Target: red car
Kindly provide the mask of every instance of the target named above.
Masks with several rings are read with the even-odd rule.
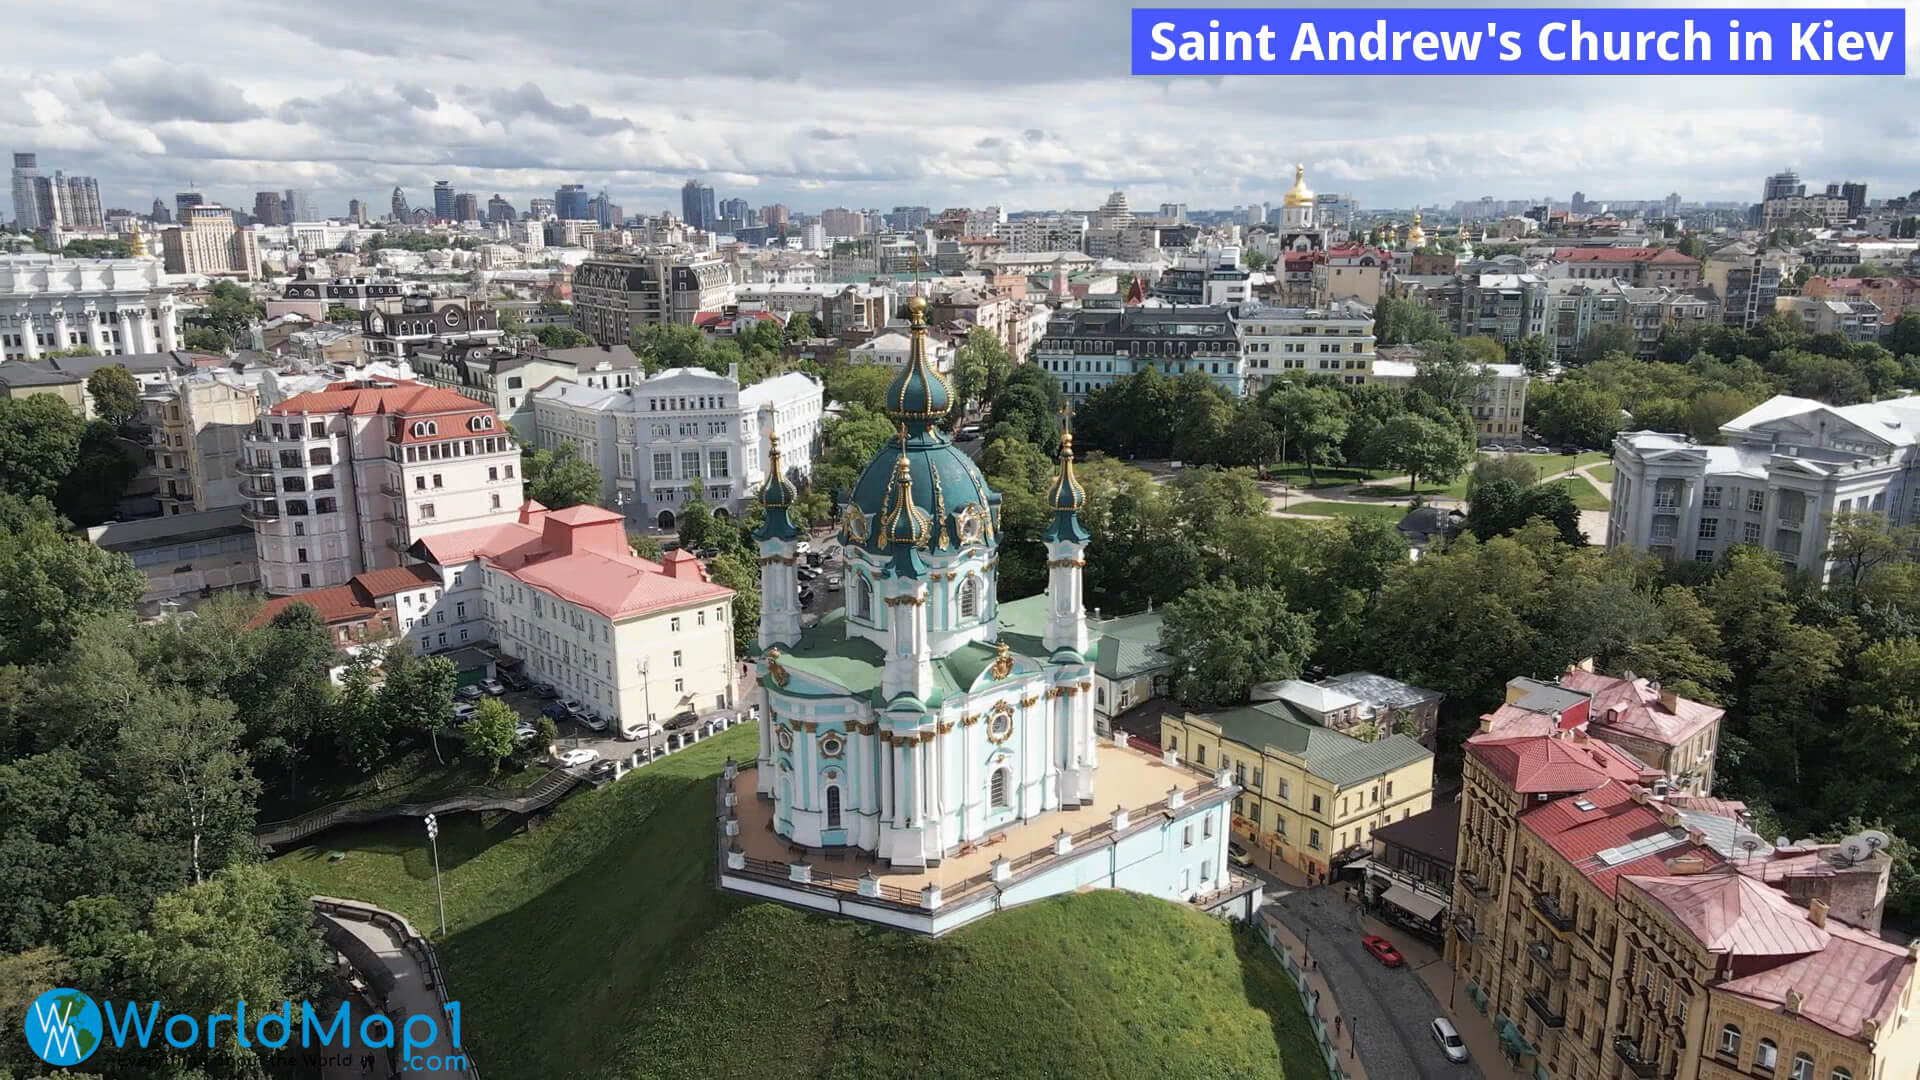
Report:
[[[1366,950],[1387,967],[1394,968],[1402,966],[1404,961],[1402,956],[1391,942],[1384,938],[1374,935],[1367,935],[1362,938],[1362,943]]]

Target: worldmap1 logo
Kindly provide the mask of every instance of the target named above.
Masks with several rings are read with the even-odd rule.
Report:
[[[85,1061],[100,1045],[102,1033],[102,1017],[99,1009],[89,995],[73,989],[55,988],[42,994],[32,1003],[24,1019],[24,1033],[31,1050],[46,1063],[57,1066],[72,1066]]]

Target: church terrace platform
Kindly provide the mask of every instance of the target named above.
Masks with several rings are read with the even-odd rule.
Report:
[[[1171,755],[1151,754],[1127,745],[1123,738],[1099,744],[1095,805],[1048,812],[995,831],[984,841],[951,849],[936,867],[890,866],[860,850],[804,848],[784,841],[772,828],[773,803],[755,795],[754,762],[735,766],[720,778],[717,802],[720,887],[938,935],[1011,904],[1086,887],[1077,880],[1103,876],[1072,865],[1159,831],[1164,832],[1228,801],[1240,790],[1228,775],[1195,768]],[[1063,871],[1077,881],[1064,886]],[[1226,882],[1227,868],[1222,866],[1219,881]]]

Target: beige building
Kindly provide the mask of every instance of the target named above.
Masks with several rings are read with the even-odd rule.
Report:
[[[1664,790],[1706,797],[1712,790],[1723,708],[1683,697],[1660,683],[1642,678],[1609,676],[1592,670],[1590,663],[1568,669],[1555,684],[1518,676],[1508,683],[1505,701],[1497,711],[1482,717],[1481,732],[1499,736],[1564,734],[1578,729],[1619,749],[1663,774]]]
[[[1339,301],[1322,308],[1276,307],[1252,303],[1239,305],[1234,323],[1240,342],[1246,394],[1254,394],[1276,379],[1329,375],[1353,385],[1367,382],[1375,360],[1374,322],[1371,308],[1359,302]]]
[[[202,204],[187,208],[180,224],[162,232],[165,267],[168,273],[214,276],[235,276],[250,280],[260,273],[261,261],[253,231],[238,226],[229,209],[217,204]]]
[[[1748,831],[1735,804],[1654,794],[1661,774],[1577,728],[1561,735],[1477,735],[1466,744],[1453,918],[1445,953],[1473,1006],[1489,1018],[1512,1068],[1541,1080],[1728,1080],[1736,1076],[1805,1080],[1846,1080],[1915,1075],[1920,1045],[1908,1013],[1913,991],[1913,953],[1877,939],[1878,907],[1811,897],[1807,884],[1845,866],[1874,878],[1881,892],[1892,862],[1864,835],[1839,848],[1776,849]]]
[[[1483,377],[1468,408],[1474,417],[1478,435],[1483,439],[1522,436],[1531,377],[1522,364],[1484,364],[1479,371]],[[1368,382],[1399,387],[1410,386],[1417,374],[1421,350],[1416,346],[1396,346],[1382,352],[1371,364]]]
[[[1282,861],[1308,875],[1326,875],[1332,857],[1346,848],[1368,844],[1373,829],[1426,811],[1432,804],[1433,754],[1411,737],[1397,733],[1370,743],[1291,717],[1282,704],[1271,702],[1211,713],[1170,715],[1162,720],[1162,746],[1200,767],[1233,770],[1234,781],[1244,789],[1235,801],[1233,832],[1266,862]]]
[[[1313,260],[1312,271],[1314,304],[1320,307],[1326,307],[1345,300],[1353,300],[1370,307],[1378,303],[1391,265],[1391,258],[1383,252],[1369,248],[1357,249],[1337,249],[1326,252],[1324,258]]]
[[[258,415],[258,393],[224,370],[212,369],[169,378],[164,386],[143,395],[144,412],[151,435],[152,469],[156,480],[157,496],[170,516],[242,505],[240,465],[246,436],[252,431]]]

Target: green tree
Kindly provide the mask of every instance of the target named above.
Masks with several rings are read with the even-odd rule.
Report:
[[[139,386],[125,366],[120,364],[102,366],[89,375],[86,381],[87,392],[92,399],[95,414],[116,428],[123,428],[139,417],[142,409]]]
[[[1242,254],[1242,263],[1250,270],[1257,272],[1263,270],[1271,264],[1271,259],[1264,253],[1247,247]]]
[[[0,490],[26,498],[54,496],[62,480],[77,466],[86,422],[63,401],[52,394],[31,394],[20,398],[0,399]]]
[[[1375,330],[1377,343],[1382,346],[1419,343],[1447,339],[1451,336],[1440,314],[1422,301],[1383,297],[1375,307]]]
[[[724,552],[707,562],[708,577],[713,581],[733,589],[735,594],[732,604],[731,617],[736,656],[745,656],[756,646],[761,603],[758,568],[752,557],[738,550]]]
[[[1886,349],[1897,357],[1920,355],[1920,312],[1904,312],[1883,330],[1882,341]]]
[[[1255,684],[1298,676],[1313,647],[1313,632],[1309,618],[1289,610],[1284,595],[1271,588],[1242,589],[1234,586],[1206,584],[1193,588],[1166,605],[1159,646],[1173,661],[1176,697],[1188,707],[1218,707],[1244,702]]]
[[[516,728],[519,721],[517,713],[499,698],[486,697],[477,702],[473,716],[460,728],[466,754],[488,764],[490,777],[498,775],[500,763],[514,752],[517,742]]]
[[[1337,388],[1321,385],[1287,383],[1277,385],[1267,400],[1272,422],[1283,448],[1292,448],[1307,467],[1310,484],[1317,483],[1317,466],[1335,464],[1344,458],[1343,444],[1348,432],[1347,403]]]
[[[51,939],[62,906],[72,899],[93,893],[112,892],[134,896],[142,852],[141,842],[132,836],[118,806],[82,753],[65,747],[0,765],[0,870],[9,884],[0,894],[0,952],[26,949]]]
[[[964,342],[955,353],[953,407],[958,415],[982,404],[990,404],[1013,371],[1014,363],[998,334],[986,327],[977,326],[970,329]]]
[[[1,496],[0,501],[11,505],[8,528],[0,529],[0,662],[23,664],[50,658],[67,645],[88,621],[101,615],[127,619],[146,588],[145,578],[124,553],[108,552],[65,530],[62,523],[43,500],[29,505]]]
[[[1632,329],[1620,324],[1600,324],[1592,328],[1584,338],[1579,341],[1568,360],[1572,366],[1583,366],[1616,355],[1632,356],[1636,350]]]
[[[386,651],[383,662],[385,681],[380,688],[378,700],[388,717],[387,729],[392,737],[408,739],[435,735],[451,718],[457,672],[451,661],[442,656],[420,657],[410,651],[404,643],[397,643]]]
[[[130,444],[123,440],[116,428],[105,420],[93,420],[83,430],[76,466],[62,479],[54,498],[55,507],[77,526],[91,526],[113,518],[127,489],[140,472],[145,455],[136,449],[130,453]]]
[[[187,325],[183,329],[183,342],[187,349],[200,352],[221,353],[226,352],[230,347],[229,339],[222,331],[211,327]]]
[[[628,544],[632,553],[644,559],[656,562],[660,561],[664,553],[660,542],[650,535],[629,531],[627,535]]]
[[[329,305],[324,315],[325,321],[354,325],[358,325],[360,318],[359,311],[347,305]]]
[[[992,403],[988,421],[989,427],[1009,424],[1014,435],[1033,445],[1050,458],[1058,452],[1059,415],[1064,405],[1064,397],[1056,377],[1033,364],[1022,364],[1016,368]]]
[[[1411,385],[1412,389],[1426,392],[1445,409],[1469,408],[1491,375],[1485,370],[1486,363],[1504,363],[1504,354],[1492,339],[1476,336],[1457,341],[1429,343],[1422,356],[1415,364],[1416,372]],[[1490,351],[1478,342],[1491,345]]]
[[[139,796],[133,824],[139,833],[172,852],[190,880],[200,882],[208,872],[254,850],[253,831],[255,804],[260,786],[239,746],[243,728],[230,703],[193,693],[150,693],[123,725],[116,760],[116,779]]]
[[[1828,516],[1829,534],[1828,546],[1824,554],[1825,560],[1838,564],[1837,572],[1849,586],[1858,586],[1865,575],[1877,567],[1890,562],[1906,559],[1920,542],[1920,526],[1892,526],[1884,514],[1866,511],[1839,511]]]
[[[1511,362],[1522,364],[1531,376],[1539,377],[1546,375],[1551,368],[1553,352],[1551,343],[1542,335],[1528,335],[1514,343],[1507,351]]]
[[[1229,521],[1265,516],[1267,509],[1266,500],[1251,469],[1242,468],[1224,469],[1213,467],[1200,467],[1181,471],[1172,482],[1172,509],[1174,515],[1192,535],[1205,541],[1222,535]]]
[[[1375,434],[1369,457],[1383,465],[1409,474],[1409,492],[1416,490],[1421,479],[1444,484],[1449,482],[1465,468],[1472,455],[1471,448],[1457,427],[1443,424],[1427,417],[1406,413],[1389,419]]]
[[[596,505],[602,491],[602,478],[594,464],[580,457],[572,443],[562,443],[556,447],[536,449],[530,446],[522,446],[522,472],[525,496],[553,510],[584,504]]]
[[[834,371],[825,381],[825,395],[829,400],[849,404],[856,404],[877,413],[885,409],[886,391],[896,372],[886,367],[873,364],[849,364]]]
[[[784,341],[789,347],[797,342],[815,337],[816,331],[811,315],[806,312],[797,311],[790,314],[784,328]]]
[[[535,336],[541,345],[550,349],[560,349],[584,347],[594,344],[592,338],[583,332],[573,328],[554,325],[548,325],[541,328]]]
[[[1567,382],[1557,386],[1536,387],[1530,395],[1528,404],[1529,422],[1547,441],[1584,448],[1597,448],[1609,445],[1620,427],[1620,403],[1614,395],[1584,382]]]
[[[221,280],[214,284],[201,310],[190,317],[190,322],[194,325],[210,328],[219,332],[226,344],[246,341],[252,324],[263,319],[265,314],[264,304],[254,298],[247,288],[231,280]]]

